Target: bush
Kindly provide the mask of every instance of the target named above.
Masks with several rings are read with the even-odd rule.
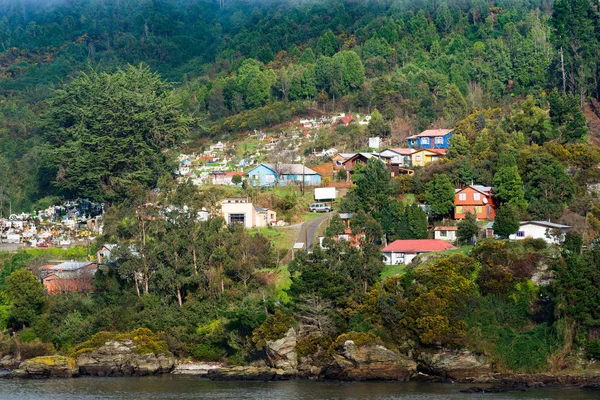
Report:
[[[48,343],[44,343],[39,340],[40,339],[36,339],[31,342],[19,345],[19,349],[22,359],[28,359],[41,356],[50,355],[54,354],[56,350],[52,344]]]
[[[320,353],[320,350],[325,350],[331,347],[332,343],[331,338],[324,336],[308,336],[310,337],[305,337],[298,340],[295,350],[299,358],[316,355]]]
[[[547,248],[547,244],[545,240],[541,238],[526,238],[523,240],[523,244],[525,249],[529,249],[535,251],[539,251],[543,250]]]
[[[28,343],[34,341],[37,337],[36,333],[35,332],[32,328],[24,328],[19,334],[19,341],[22,343]]]
[[[369,344],[375,344],[384,345],[381,339],[372,333],[354,332],[350,332],[341,335],[333,342],[333,347],[337,349],[342,347],[346,341],[350,340],[354,342],[358,346]]]
[[[596,339],[594,340],[590,340],[586,347],[586,355],[589,359],[593,359],[600,360],[600,339]]]
[[[198,344],[192,348],[191,352],[191,356],[196,360],[203,361],[215,362],[220,360],[226,356],[226,352],[223,348],[210,344]]]
[[[256,329],[254,331],[252,335],[252,339],[258,349],[260,349],[266,345],[266,341],[273,341],[282,338],[293,325],[295,321],[292,316],[286,315],[279,311],[278,310],[275,314],[268,316],[262,324]]]

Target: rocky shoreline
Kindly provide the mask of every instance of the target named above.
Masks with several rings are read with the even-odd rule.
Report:
[[[70,378],[80,376],[140,376],[172,373],[197,376],[220,381],[272,381],[298,379],[342,381],[392,381],[447,382],[480,385],[466,390],[470,393],[481,393],[493,391],[508,391],[547,386],[569,386],[600,390],[600,370],[577,374],[560,373],[514,374],[495,372],[486,357],[465,351],[443,349],[425,350],[410,357],[388,348],[376,341],[357,341],[349,339],[339,343],[334,352],[323,354],[322,349],[317,349],[314,354],[299,357],[296,352],[297,338],[295,331],[291,328],[284,337],[266,344],[266,359],[251,366],[231,366],[215,363],[178,363],[170,353],[148,353],[140,354],[130,340],[106,342],[93,350],[86,351],[73,358],[58,355],[38,357],[22,362],[6,357],[0,359],[0,369],[11,372],[2,375],[3,378],[30,379],[57,378]]]

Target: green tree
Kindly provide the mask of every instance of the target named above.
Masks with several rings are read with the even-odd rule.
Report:
[[[435,174],[432,180],[427,184],[424,195],[425,201],[430,207],[432,215],[437,218],[448,216],[452,211],[454,206],[455,192],[454,187],[450,181],[448,176],[444,174]]]
[[[374,137],[378,136],[381,137],[388,137],[391,133],[391,127],[389,123],[384,120],[380,112],[376,108],[371,115],[371,118],[368,125],[368,130],[370,135]]]
[[[495,234],[501,236],[499,237],[508,238],[512,234],[516,233],[520,227],[520,223],[514,205],[510,204],[504,204],[499,206],[496,212],[493,229]]]
[[[562,142],[575,142],[580,141],[584,138],[588,131],[586,119],[580,107],[580,102],[578,97],[570,94],[562,95],[555,89],[548,97],[548,101],[550,105],[550,120],[555,131],[555,136],[559,138]]]
[[[337,39],[331,30],[327,30],[317,41],[316,50],[317,54],[329,57],[333,56],[338,50],[339,46]]]
[[[382,162],[375,158],[370,158],[365,166],[355,166],[354,172],[352,178],[355,185],[351,190],[345,200],[352,202],[355,206],[355,210],[352,211],[360,210],[377,215],[385,208],[386,204],[390,202],[390,197],[393,191],[391,180],[390,172]]]
[[[493,191],[500,204],[512,204],[517,207],[518,210],[524,211],[527,207],[527,203],[524,198],[523,184],[514,156],[510,155],[513,160],[501,165],[494,175],[493,182]],[[507,157],[504,153],[501,157]]]
[[[453,85],[449,85],[446,91],[446,99],[445,106],[443,111],[444,117],[446,121],[449,125],[453,125],[467,116],[468,112],[468,106],[466,101],[464,97],[459,90],[456,85],[452,84]]]
[[[468,140],[464,135],[460,134],[455,134],[449,139],[449,143],[448,156],[450,158],[456,158],[460,156],[464,156],[469,157],[471,150],[471,145]]]
[[[460,242],[469,243],[473,243],[473,239],[476,237],[479,232],[479,226],[477,222],[476,216],[471,212],[467,212],[464,219],[457,224],[457,237]]]
[[[31,326],[42,312],[46,303],[44,289],[43,285],[39,281],[32,273],[25,269],[21,269],[16,271],[6,278],[7,292],[10,303],[9,316],[9,321],[14,327]]]
[[[188,134],[191,120],[182,113],[180,105],[167,83],[160,80],[159,76],[144,66],[135,67],[130,66],[111,74],[93,71],[83,73],[57,91],[50,102],[50,108],[44,119],[43,128],[49,147],[44,156],[44,170],[54,177],[54,185],[70,197],[82,196],[99,201],[111,202],[127,197],[131,184],[138,182],[148,187],[153,187],[161,175],[172,171],[164,150],[172,146]]]
[[[340,66],[344,87],[350,89],[355,89],[361,86],[365,79],[365,74],[364,67],[360,58],[354,51],[343,51],[335,54],[332,61]]]
[[[427,216],[425,212],[416,203],[411,205],[405,208],[406,217],[411,235],[411,237],[406,239],[428,239],[428,227]]]
[[[446,2],[442,2],[437,9],[435,22],[438,29],[441,33],[448,33],[454,23],[452,14]]]
[[[299,61],[302,63],[310,64],[314,64],[316,61],[316,57],[312,49],[310,48],[311,47],[307,48],[303,51]]]
[[[562,89],[562,94],[571,93],[579,98],[580,107],[583,107],[584,101],[588,91],[592,88],[590,82],[597,82],[593,77],[597,73],[595,65],[597,61],[598,36],[595,31],[598,25],[598,18],[597,11],[590,0],[558,0],[553,5],[553,14],[550,22],[554,30],[551,38],[557,50],[558,56],[558,66],[557,70]]]
[[[242,175],[238,174],[236,174],[232,176],[232,180],[231,180],[233,184],[238,185],[242,183]]]
[[[264,105],[268,102],[270,95],[270,85],[268,80],[264,73],[260,71],[249,80],[247,88],[246,97],[246,102],[249,108],[253,108],[260,107]]]
[[[525,199],[529,202],[528,211],[536,218],[544,220],[550,218],[558,218],[562,213],[564,206],[573,198],[574,192],[574,187],[573,180],[566,172],[565,168],[549,154],[537,148],[532,148],[531,150],[525,151],[519,159],[521,165],[520,170],[524,171],[523,175],[525,194]]]

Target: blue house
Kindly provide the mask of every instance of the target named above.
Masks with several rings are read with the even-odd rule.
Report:
[[[249,183],[253,186],[276,186],[274,185],[284,186],[290,184],[296,184],[300,185],[303,179],[306,186],[317,186],[321,185],[321,175],[311,169],[300,164],[260,164],[247,173]]]
[[[413,148],[428,149],[449,149],[449,140],[454,133],[454,129],[434,129],[432,130],[427,130],[417,135],[411,136],[407,138],[409,147]]]

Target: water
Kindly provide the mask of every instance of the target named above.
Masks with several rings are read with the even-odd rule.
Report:
[[[191,376],[173,375],[155,377],[109,378],[82,378],[62,380],[58,379],[27,381],[6,380],[0,381],[0,400],[7,400],[46,400],[71,399],[94,400],[100,399],[115,400],[145,400],[232,399],[249,400],[270,399],[293,400],[344,400],[348,399],[405,400],[441,400],[482,399],[556,399],[567,400],[600,399],[600,392],[558,387],[534,389],[523,392],[492,394],[466,394],[458,391],[473,385],[434,384],[424,383],[353,383],[315,382],[300,380],[273,382],[215,382]]]

